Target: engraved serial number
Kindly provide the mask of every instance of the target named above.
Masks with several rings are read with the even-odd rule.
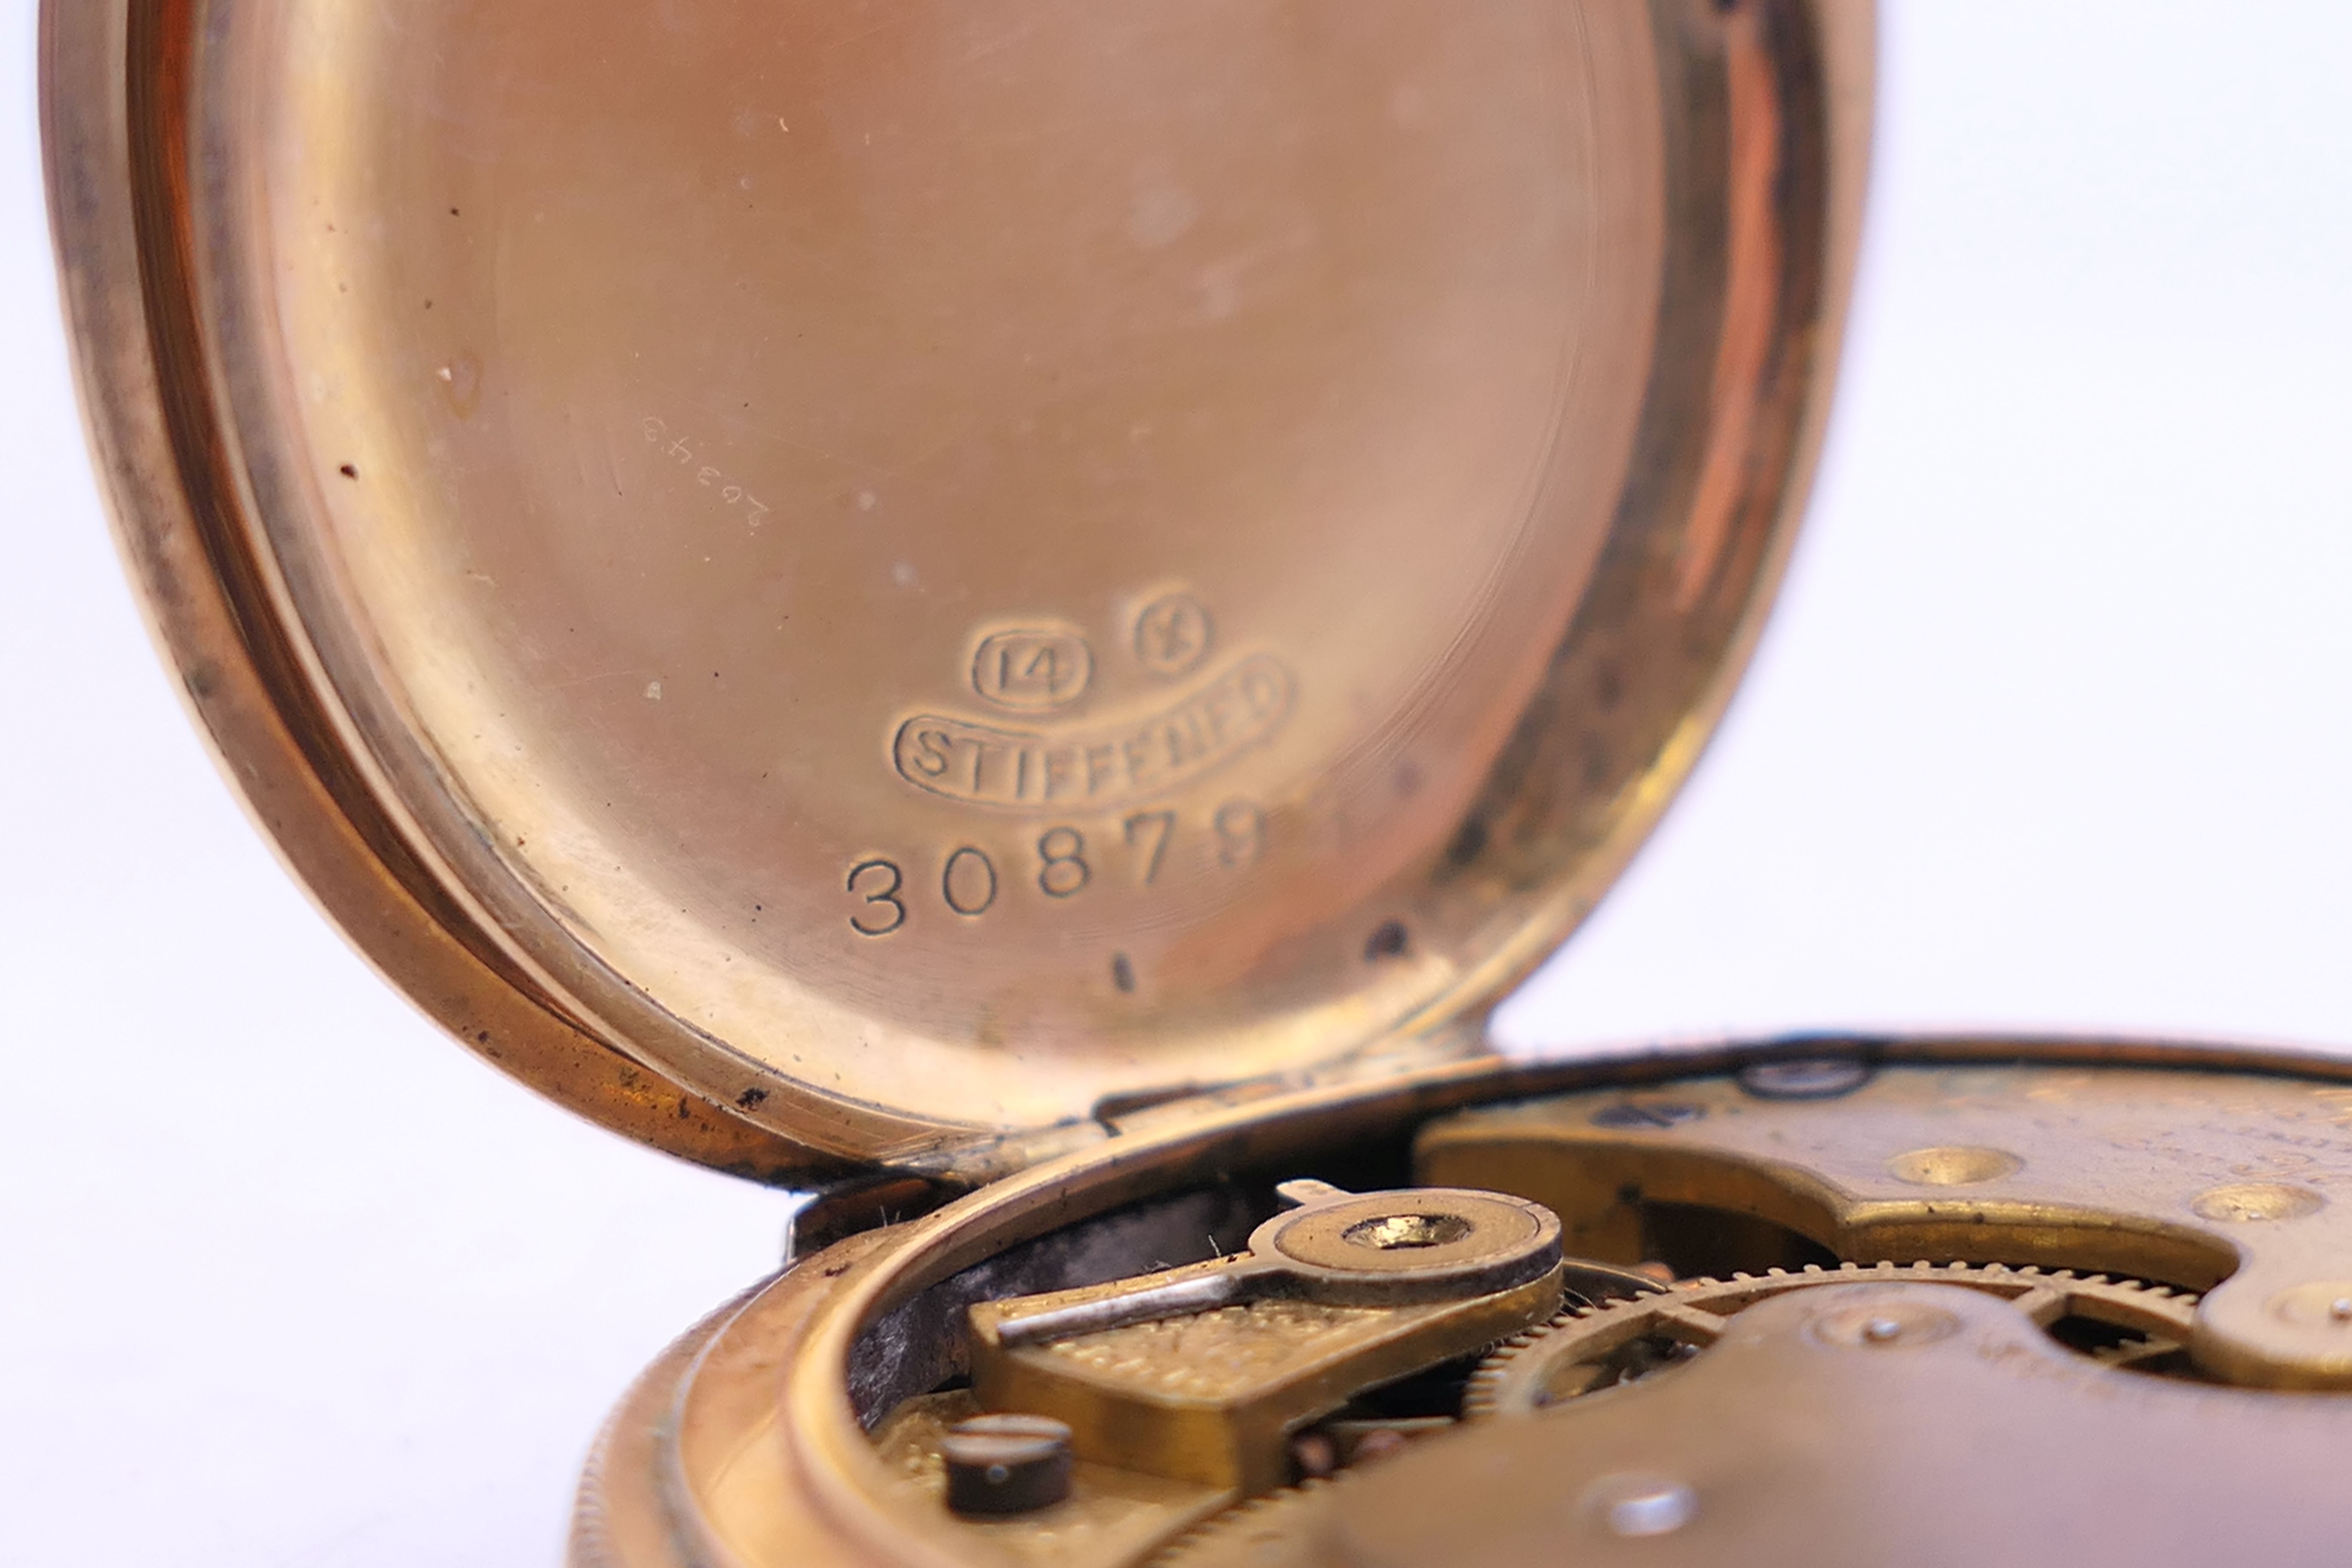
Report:
[[[1135,812],[1108,824],[1064,824],[1048,827],[1020,849],[1011,853],[970,843],[954,846],[931,862],[937,871],[910,870],[914,858],[872,854],[848,867],[843,887],[855,903],[845,921],[863,938],[886,938],[908,927],[917,910],[933,902],[962,923],[982,920],[1010,896],[1035,897],[1053,903],[1072,900],[1121,878],[1129,889],[1148,889],[1157,885],[1175,852],[1191,854],[1221,869],[1240,870],[1255,864],[1265,852],[1267,829],[1265,811],[1254,802],[1235,799],[1194,820],[1171,809]]]

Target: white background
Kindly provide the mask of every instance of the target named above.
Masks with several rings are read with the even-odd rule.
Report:
[[[1750,684],[1694,784],[1606,910],[1504,1016],[1513,1039],[1555,1047],[1730,1029],[2000,1023],[2352,1044],[2352,5],[1949,1],[1894,6],[1886,18],[1875,205],[1839,416],[1807,538]],[[138,624],[101,523],[67,384],[37,177],[32,0],[0,0],[0,1560],[11,1563],[510,1565],[555,1558],[577,1462],[608,1405],[671,1334],[772,1264],[786,1201],[645,1153],[549,1109],[446,1043],[352,959],[280,873],[212,773]]]

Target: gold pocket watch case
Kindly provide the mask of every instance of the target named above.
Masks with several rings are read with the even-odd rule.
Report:
[[[2326,1065],[2122,1043],[1834,1039],[1530,1066],[1482,1054],[1485,1014],[1585,916],[1689,768],[1738,676],[1788,550],[1824,416],[1858,224],[1871,82],[1870,9],[1844,0],[826,5],[94,0],[44,12],[45,109],[53,211],[89,420],[131,568],[198,718],[291,868],[388,977],[468,1046],[562,1104],[667,1152],[816,1196],[785,1271],[691,1331],[622,1403],[583,1484],[572,1552],[580,1564],[1318,1563],[1923,1561],[1997,1517],[2029,1561],[2201,1561],[2256,1535],[2298,1561],[2344,1529],[2324,1458],[2351,1436],[2352,1243],[2333,1200],[2352,1147]]]
[[[1820,424],[1853,216],[1861,48],[1801,15],[1518,4],[1458,16],[1408,6],[542,6],[507,3],[402,11],[274,3],[53,9],[48,40],[60,238],[101,445],[138,571],[201,712],[300,873],[375,960],[457,1034],[551,1094],[666,1148],[772,1180],[878,1164],[981,1176],[1101,1135],[1095,1108],[1359,1059],[1461,1050],[1476,1013],[1551,949],[1591,903],[1689,763],[1752,639]]]

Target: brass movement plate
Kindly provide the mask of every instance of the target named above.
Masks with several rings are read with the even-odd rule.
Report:
[[[1834,1099],[1761,1100],[1724,1079],[1656,1094],[1599,1094],[1466,1113],[1425,1130],[1415,1154],[1423,1180],[1494,1187],[1538,1200],[1564,1217],[1569,1252],[1625,1262],[1656,1247],[1655,1205],[1687,1204],[1745,1214],[1812,1240],[1839,1258],[1962,1260],[2103,1270],[2203,1291],[2189,1350],[2201,1370],[2248,1385],[2352,1388],[2352,1089],[2338,1084],[2179,1071],[2008,1066],[1891,1072]]]
[[[330,910],[394,981],[478,1049],[589,1115],[684,1154],[785,1180],[824,1160],[988,1163],[956,1147],[1085,1118],[1099,1102],[1292,1070],[1375,1045],[1449,1039],[1580,920],[1687,769],[1741,665],[1785,550],[1824,407],[1860,192],[1869,20],[1854,5],[1399,1],[622,5],[598,0],[90,0],[45,10],[46,103],[54,209],[91,421],[131,562],[193,701],[257,813]]]
[[[1350,1096],[1326,1090],[1152,1129],[1000,1181],[923,1219],[857,1237],[801,1262],[709,1331],[689,1364],[657,1369],[624,1406],[583,1498],[574,1556],[584,1568],[676,1568],[682,1563],[1362,1564],[1516,1563],[1569,1549],[1593,1562],[1979,1563],[1990,1519],[2018,1562],[2092,1564],[2202,1563],[2232,1552],[2319,1563],[2346,1516],[2327,1468],[2352,1436],[2345,1370],[2352,1330],[2350,1069],[2140,1045],[1975,1041],[1877,1042],[1838,1060],[1857,1072],[1807,1075],[1799,1045],[1669,1078],[1654,1064],[1447,1067]],[[1668,1289],[1583,1308],[1486,1354],[1448,1410],[1351,1415],[1347,1425],[1409,1429],[1410,1439],[1319,1479],[1295,1446],[1288,1480],[1179,1470],[1180,1444],[1103,1436],[1081,1459],[1070,1501],[984,1524],[953,1517],[939,1500],[933,1451],[942,1413],[1038,1393],[955,1381],[962,1301],[1042,1290],[1150,1289],[1101,1283],[1233,1241],[1181,1194],[1221,1174],[1249,1184],[1410,1147],[1417,1182],[1478,1184],[1557,1209],[1568,1246],[1676,1274]],[[1104,1387],[1159,1385],[1206,1433],[1256,1439],[1256,1408],[1227,1398],[1245,1355],[1277,1360],[1292,1340],[1224,1316],[1164,1323],[1102,1362]],[[1187,1334],[1219,1347],[1203,1371],[1170,1353]],[[649,1533],[659,1520],[679,1521],[687,1549]],[[1086,1361],[1083,1337],[1055,1353]]]
[[[1991,1560],[2039,1568],[2191,1564],[2247,1558],[2308,1564],[2335,1561],[2352,1515],[2334,1464],[2352,1424],[2345,1403],[2209,1388],[2109,1369],[2054,1343],[2018,1308],[1979,1290],[1927,1285],[1853,1283],[1769,1299],[1729,1320],[1721,1341],[1654,1383],[1525,1421],[1482,1424],[1318,1491],[1287,1493],[1157,1560],[1161,1568],[1479,1568],[1565,1560],[1599,1568],[1706,1568],[1737,1562],[1873,1568],[1897,1563],[1954,1568]]]

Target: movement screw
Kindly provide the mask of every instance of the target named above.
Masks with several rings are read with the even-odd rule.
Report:
[[[1613,1129],[1662,1129],[1696,1120],[1704,1115],[1703,1106],[1685,1102],[1654,1101],[1648,1102],[1625,1101],[1605,1106],[1593,1113],[1591,1119],[1593,1125]]]
[[[1071,1474],[1070,1428],[1061,1422],[1041,1416],[1010,1414],[980,1415],[953,1426],[941,1440],[949,1508],[959,1514],[994,1516],[1033,1511],[1063,1500],[1069,1493]]]
[[[1669,1534],[1688,1524],[1696,1513],[1696,1498],[1687,1485],[1650,1477],[1621,1476],[1602,1479],[1591,1490],[1604,1527],[1612,1534],[1628,1539]]]
[[[1756,1099],[1787,1100],[1805,1100],[1838,1098],[1859,1089],[1873,1077],[1870,1066],[1851,1057],[1814,1057],[1751,1063],[1738,1071],[1735,1079],[1743,1090]]]

